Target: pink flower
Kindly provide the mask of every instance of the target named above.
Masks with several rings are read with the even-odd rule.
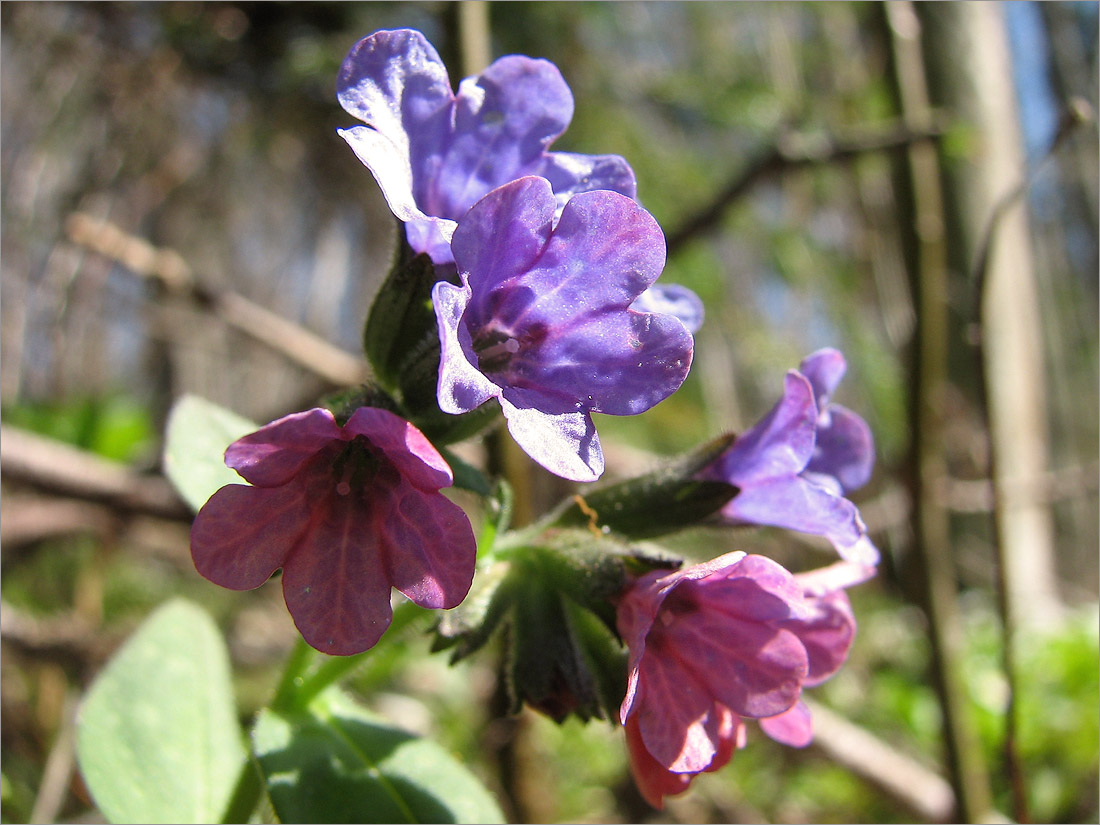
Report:
[[[632,771],[643,796],[656,807],[663,807],[663,797],[686,789],[695,775],[720,769],[745,742],[744,718],[758,718],[765,733],[784,744],[803,747],[813,738],[808,708],[800,701],[801,689],[821,683],[834,674],[845,660],[854,637],[855,621],[843,588],[871,577],[874,568],[845,562],[798,577],[766,558],[737,552],[671,573],[657,570],[639,579],[620,600],[617,616],[619,630],[630,651],[627,693],[620,708],[620,719],[625,726]]]
[[[453,481],[450,468],[421,432],[410,423],[383,409],[359,408],[342,428],[327,409],[314,409],[281,418],[230,445],[224,460],[253,486],[232,484],[222,487],[202,507],[191,530],[191,555],[200,574],[217,584],[234,590],[256,589],[281,567],[284,598],[296,625],[308,643],[325,653],[347,655],[367,650],[376,643],[392,620],[389,588],[395,587],[423,608],[452,608],[464,599],[472,582],[476,551],[472,528],[463,510],[438,492]]]

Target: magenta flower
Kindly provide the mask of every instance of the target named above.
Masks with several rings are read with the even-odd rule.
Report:
[[[232,484],[222,487],[201,508],[191,530],[191,555],[200,574],[217,584],[234,590],[256,589],[281,567],[284,598],[296,625],[308,643],[325,653],[345,655],[363,651],[375,645],[391,621],[391,585],[423,608],[452,608],[467,595],[474,573],[475,543],[470,523],[462,510],[438,491],[453,482],[450,468],[419,430],[390,411],[360,407],[342,428],[328,410],[316,409],[288,415],[233,443],[226,451],[225,462],[253,486]]]
[[[721,480],[740,488],[720,514],[729,523],[779,526],[828,538],[845,560],[866,564],[877,564],[879,555],[854,504],[842,496],[842,492],[867,481],[874,458],[870,432],[865,422],[846,408],[828,404],[828,397],[844,369],[843,357],[836,350],[820,350],[801,363],[807,374],[792,369],[786,374],[784,396],[762,420],[740,436],[701,476]]]
[[[618,602],[618,629],[630,652],[627,690],[619,714],[626,729],[632,769],[643,796],[658,808],[664,796],[685,790],[695,775],[719,769],[745,741],[743,718],[757,718],[768,735],[787,744],[803,746],[813,738],[809,712],[800,701],[801,689],[821,683],[835,673],[846,658],[855,634],[855,621],[842,588],[870,578],[874,568],[843,562],[800,578],[766,558],[737,552],[671,573],[656,570],[639,579]]]
[[[454,95],[447,71],[436,51],[420,32],[403,29],[377,32],[359,41],[350,51],[341,68],[337,83],[338,100],[346,111],[368,125],[344,129],[339,132],[374,175],[393,213],[406,224],[406,236],[415,252],[428,252],[438,264],[452,261],[449,244],[456,223],[477,200],[496,187],[522,176],[537,175],[550,181],[560,207],[575,193],[604,189],[635,197],[635,174],[622,157],[550,152],[546,148],[565,131],[573,116],[573,96],[557,68],[547,61],[515,55],[499,58],[480,75],[464,79]]]
[[[610,191],[582,193],[569,200],[555,226],[555,197],[547,180],[527,176],[491,191],[462,218],[454,234],[453,249],[462,284],[437,283],[432,294],[442,344],[437,398],[442,411],[456,414],[470,411],[493,397],[498,399],[513,437],[533,459],[560,476],[579,481],[594,481],[603,471],[603,455],[590,412],[625,415],[643,413],[678,389],[689,371],[693,350],[692,336],[676,316],[632,310],[631,304],[659,276],[665,260],[664,236],[653,218],[631,199]]]

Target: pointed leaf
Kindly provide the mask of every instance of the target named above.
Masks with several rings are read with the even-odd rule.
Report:
[[[494,799],[478,779],[437,744],[388,725],[334,688],[320,695],[305,711],[280,714],[268,709],[261,712],[252,733],[254,749],[278,818],[284,822],[390,822],[504,822],[504,817]]]
[[[77,757],[83,777],[103,815],[111,822],[170,823],[220,822],[246,758],[231,686],[228,654],[223,638],[208,613],[192,603],[177,599],[160,607],[123,646],[96,679],[86,695],[77,723]]]
[[[259,429],[258,425],[214,403],[192,395],[185,395],[176,402],[168,418],[164,461],[166,474],[183,498],[197,511],[213,493],[226,484],[243,483],[239,475],[225,465],[224,454],[227,447],[239,438]]]

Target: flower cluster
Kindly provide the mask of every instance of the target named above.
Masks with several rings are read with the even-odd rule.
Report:
[[[812,740],[812,718],[800,694],[832,676],[846,659],[857,626],[844,589],[871,578],[879,557],[856,507],[846,496],[869,480],[875,453],[867,422],[830,399],[847,366],[837,350],[816,351],[786,375],[783,396],[759,424],[700,451],[673,470],[593,493],[605,519],[582,499],[508,541],[506,524],[494,525],[495,545],[478,549],[464,510],[439,492],[454,481],[451,469],[427,437],[440,420],[499,406],[512,437],[538,464],[567,479],[587,483],[601,478],[605,461],[591,414],[632,415],[646,411],[676,392],[688,375],[704,307],[690,289],[655,284],[665,264],[665,240],[657,221],[636,201],[634,173],[623,158],[548,151],[573,117],[573,97],[555,66],[543,60],[507,55],[453,89],[438,54],[419,31],[378,31],[353,46],[338,75],[338,99],[363,124],[339,131],[377,182],[404,231],[407,256],[426,277],[413,300],[426,324],[395,333],[405,314],[368,329],[367,349],[378,374],[400,373],[401,351],[427,344],[427,412],[381,378],[360,403],[313,409],[282,418],[231,444],[224,459],[250,485],[225,485],[202,506],[191,531],[192,556],[200,574],[233,590],[259,587],[280,567],[287,606],[306,642],[330,654],[353,654],[374,646],[391,621],[391,586],[424,608],[456,608],[471,589],[479,549],[485,562],[474,609],[437,627],[438,639],[467,656],[510,614],[513,640],[532,649],[513,651],[513,694],[555,714],[602,715],[596,677],[587,669],[612,627],[629,652],[628,682],[612,687],[638,787],[653,806],[688,787],[696,775],[721,768],[745,742],[746,719],[776,740],[799,748]],[[765,557],[737,552],[672,571],[628,543],[635,538],[682,529],[709,517],[733,525],[768,525],[824,536],[843,559],[821,570],[795,575]],[[629,519],[647,522],[634,533]]]

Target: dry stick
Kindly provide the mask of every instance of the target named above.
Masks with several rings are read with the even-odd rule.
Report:
[[[802,698],[812,712],[814,728],[814,748],[827,754],[831,760],[853,772],[889,796],[926,822],[948,822],[955,810],[955,797],[950,784],[943,777],[841,716],[816,703]]]
[[[928,122],[919,128],[903,124],[841,136],[810,136],[791,133],[781,134],[769,148],[763,150],[722,189],[709,204],[682,222],[680,226],[666,234],[668,253],[672,255],[691,239],[713,229],[731,205],[746,194],[759,181],[786,170],[841,161],[869,153],[905,148],[937,138],[944,133],[944,125],[931,116]]]
[[[1017,821],[1031,822],[1025,777],[1017,740],[1018,683],[1014,647],[1015,625],[1009,587],[999,513],[1011,492],[998,482],[995,442],[991,442],[987,457],[986,475],[991,481],[988,491],[993,516],[990,520],[997,571],[997,592],[1002,632],[1002,664],[1008,688],[1006,702],[1003,753],[1012,788],[1014,809]],[[1025,195],[1042,167],[1078,126],[1091,120],[1092,114],[1086,101],[1074,99],[1062,114],[1058,131],[1046,154],[1030,176],[1025,173],[1018,184],[997,203],[982,237],[973,273],[972,311],[978,331],[975,343],[976,370],[979,378],[977,388],[978,412],[983,428],[988,432],[991,426],[989,379],[985,351],[986,305],[985,296],[990,277],[991,250],[1002,221],[1019,199]]]
[[[170,293],[182,296],[209,310],[224,322],[266,345],[336,386],[354,386],[367,380],[367,369],[363,360],[345,351],[302,327],[232,291],[217,289],[202,283],[181,256],[173,250],[158,248],[106,221],[79,212],[71,215],[65,226],[71,241],[119,263],[138,276],[157,282]]]
[[[149,514],[172,520],[189,522],[193,517],[192,512],[163,477],[138,473],[124,465],[110,461],[72,446],[3,424],[0,428],[0,470],[5,478],[21,481],[62,496],[107,504],[119,512]]]

